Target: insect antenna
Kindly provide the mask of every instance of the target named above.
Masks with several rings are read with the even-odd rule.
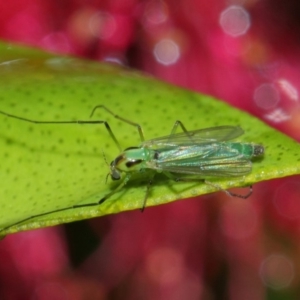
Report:
[[[108,167],[109,169],[110,167],[110,166],[108,162],[105,154],[103,150],[104,149],[101,149],[103,157],[105,162]],[[108,178],[110,174],[109,172],[106,176],[105,184],[106,183],[107,185],[107,182]]]

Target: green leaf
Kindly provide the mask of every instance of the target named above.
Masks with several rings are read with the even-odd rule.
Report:
[[[265,157],[254,162],[252,173],[243,177],[212,180],[224,189],[239,186],[249,186],[256,182],[300,173],[299,144],[253,117],[209,96],[203,95],[162,82],[138,72],[117,66],[66,57],[58,57],[36,50],[4,44],[0,44],[0,110],[25,118],[44,121],[73,120],[88,120],[92,110],[96,105],[103,104],[117,114],[140,124],[143,128],[146,139],[168,135],[175,121],[180,119],[189,130],[221,125],[239,125],[246,131],[240,140],[264,144],[266,150]],[[142,207],[148,178],[140,178],[140,173],[122,189],[100,205],[67,210],[51,214],[47,212],[80,204],[96,202],[120,184],[106,179],[109,168],[105,160],[110,162],[120,153],[103,124],[92,125],[72,124],[34,124],[0,115],[1,132],[0,137],[1,176],[0,181],[2,186],[0,192],[1,209],[0,234],[3,235],[14,232],[53,225]],[[159,174],[155,179],[146,206],[157,205],[188,197],[192,197],[215,191],[211,186],[201,183],[177,183]],[[104,110],[98,109],[92,119],[107,120],[122,147],[137,146],[140,142],[138,132],[135,127],[118,120]],[[20,221],[34,217],[24,222]],[[33,217],[40,214],[46,215]]]

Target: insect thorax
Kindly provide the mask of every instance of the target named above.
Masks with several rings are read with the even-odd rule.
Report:
[[[150,149],[144,148],[135,147],[131,147],[124,150],[124,152],[117,157],[114,161],[114,167],[120,171],[123,172],[131,172],[140,171],[140,170],[148,167],[148,162],[152,160],[155,154],[155,151]]]

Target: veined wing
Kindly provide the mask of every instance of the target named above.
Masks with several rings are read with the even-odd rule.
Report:
[[[158,152],[158,157],[154,164],[150,168],[168,172],[185,174],[196,175],[206,177],[210,176],[217,177],[224,177],[241,176],[250,173],[252,169],[252,162],[244,156],[230,148],[227,147],[222,144],[215,143],[211,145],[210,144],[201,146],[185,147],[178,147],[178,149],[171,148],[170,150]]]
[[[197,160],[194,157],[193,161],[184,159],[185,160],[180,160],[175,163],[168,162],[159,164],[158,168],[163,171],[175,173],[195,175],[206,177],[229,177],[242,176],[247,174],[251,172],[252,168],[252,162],[241,156],[234,159],[230,158],[226,159],[222,158],[209,159],[205,161]]]
[[[237,126],[216,126],[218,127],[213,127],[195,130],[186,132],[182,132],[174,134],[145,141],[141,145],[141,147],[147,147],[160,148],[166,146],[175,146],[197,144],[202,144],[206,143],[228,141],[234,139],[242,135],[244,132],[241,127]]]

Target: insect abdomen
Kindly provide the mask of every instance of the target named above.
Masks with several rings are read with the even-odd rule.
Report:
[[[250,143],[231,143],[229,144],[231,149],[235,149],[237,151],[242,155],[245,157],[251,159],[249,158],[260,156],[264,154],[264,148],[262,145]]]

